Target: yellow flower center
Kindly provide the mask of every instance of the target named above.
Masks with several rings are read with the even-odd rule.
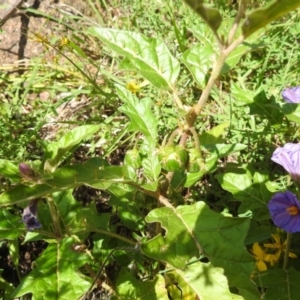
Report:
[[[299,210],[297,206],[292,206],[286,209],[286,210],[289,214],[290,215],[295,215],[299,214]]]

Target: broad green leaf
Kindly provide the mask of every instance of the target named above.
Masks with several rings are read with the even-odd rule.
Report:
[[[58,192],[53,194],[52,196],[55,202],[59,212],[59,215],[62,220],[63,225],[67,228],[65,233],[76,233],[74,234],[85,233],[90,234],[91,230],[95,232],[98,228],[99,229],[108,231],[108,225],[111,214],[109,213],[98,213],[94,202],[91,202],[88,206],[82,207],[82,203],[74,199],[73,194],[73,190],[68,190],[66,191]],[[42,225],[45,224],[44,220],[40,218]],[[39,215],[43,217],[39,209]]]
[[[157,121],[151,111],[152,102],[150,98],[146,98],[139,100],[138,98],[125,88],[119,85],[116,85],[118,96],[126,103],[118,109],[127,115],[131,120],[131,122],[128,128],[129,131],[142,132],[145,136],[154,140],[157,136]]]
[[[229,124],[231,123],[227,122],[216,126],[210,130],[204,133],[199,137],[201,145],[208,144],[219,144],[223,142],[223,136],[225,132],[225,130],[231,125]]]
[[[275,102],[275,98],[273,97],[267,97],[266,92],[262,86],[256,92],[253,103],[249,105],[250,111],[250,115],[260,116],[267,119],[272,125],[282,124],[283,115],[279,108],[277,103]]]
[[[73,238],[66,238],[57,243],[49,244],[46,249],[42,254],[35,262],[35,267],[22,281],[16,289],[12,297],[19,297],[32,292],[32,300],[41,299],[48,300],[58,299],[63,300],[77,299],[84,294],[90,285],[90,282],[84,279],[83,274],[79,273],[78,269],[90,260],[88,255],[74,250],[72,248],[73,243],[75,242]]]
[[[258,9],[248,14],[242,26],[243,36],[246,38],[259,29],[264,27],[271,22],[281,17],[289,12],[294,10],[300,6],[300,0],[276,0],[269,5],[263,8]]]
[[[238,84],[233,81],[231,81],[231,95],[234,97],[235,101],[235,105],[240,106],[251,104],[255,101],[254,100],[255,92],[249,90],[244,87],[239,86]]]
[[[75,165],[58,169],[53,173],[51,174],[51,178],[42,179],[40,183],[30,186],[22,184],[15,187],[0,195],[0,206],[14,204],[46,196],[55,192],[74,188],[82,185],[86,185],[101,189],[107,189],[113,182],[126,182],[123,167],[111,166],[105,167],[104,161],[101,159],[96,157],[90,159],[82,164]]]
[[[166,287],[170,296],[170,299],[176,299],[193,300],[197,299],[197,295],[191,287],[187,279],[182,277],[177,273],[178,269],[174,269],[173,271],[168,271],[168,272],[164,274],[164,276],[166,283]]]
[[[25,231],[25,227],[23,223],[21,222],[22,218],[20,214],[19,216],[11,214],[6,208],[1,208],[0,213],[0,234],[1,238],[6,239],[13,240],[18,238],[20,234],[24,232]]]
[[[204,89],[206,85],[208,77],[208,72],[212,67],[213,60],[214,60],[216,55],[211,46],[212,45],[204,45],[198,44],[193,46],[184,53],[181,59],[183,63],[184,63],[191,73],[194,79],[200,88]]]
[[[116,291],[118,298],[113,299],[121,299],[148,300],[152,300],[156,299],[163,300],[169,300],[168,296],[167,291],[165,287],[165,283],[164,279],[161,275],[157,275],[151,280],[143,281],[138,279],[127,269],[123,268],[120,273],[118,277],[116,287]]]
[[[210,153],[208,157],[205,158],[205,161],[203,167],[199,172],[193,173],[189,173],[187,174],[187,178],[184,186],[186,187],[190,187],[196,183],[202,176],[211,171],[215,168],[217,161],[219,158],[217,154],[215,153]]]
[[[177,269],[176,271],[182,278],[195,292],[199,299],[204,300],[243,300],[244,298],[238,295],[231,293],[229,289],[228,282],[223,269],[214,267],[209,263],[201,263],[200,261],[190,264],[183,270]]]
[[[141,249],[144,254],[154,259],[164,261],[176,268],[184,268],[189,260],[193,257],[199,257],[201,251],[206,255],[214,267],[219,267],[223,268],[229,281],[229,286],[236,286],[240,291],[241,295],[246,294],[257,296],[258,294],[256,288],[250,281],[250,277],[254,267],[254,260],[244,247],[244,241],[250,224],[249,219],[241,218],[225,217],[218,213],[214,212],[203,202],[198,202],[193,205],[189,205],[179,206],[174,210],[168,207],[158,208],[151,211],[146,218],[146,222],[159,222],[166,232],[163,237],[160,233],[152,239],[141,244]]]
[[[67,133],[57,142],[52,142],[45,145],[45,154],[44,159],[45,161],[44,166],[44,170],[48,173],[52,173],[64,159],[68,156],[73,153],[73,152],[80,144],[84,140],[88,139],[100,129],[101,125],[83,125],[72,130]]]
[[[225,157],[229,156],[231,154],[239,152],[242,150],[246,149],[248,146],[244,144],[237,143],[235,144],[220,144],[210,145],[208,144],[202,145],[206,148],[210,150],[210,152],[214,152],[217,153],[219,159]]]
[[[144,174],[150,181],[154,181],[158,180],[158,177],[161,171],[161,166],[159,162],[158,157],[157,155],[152,155],[152,156],[147,158],[142,161],[142,165],[144,170]]]
[[[195,0],[184,0],[196,13],[200,15],[205,22],[215,31],[219,28],[222,22],[222,17],[220,13],[217,9],[209,7],[203,4],[203,1]]]
[[[17,182],[20,181],[21,177],[18,166],[17,164],[11,161],[3,159],[0,159],[0,175],[2,175],[8,178],[13,182]]]
[[[118,210],[118,214],[123,223],[129,228],[133,230],[143,230],[145,225],[144,217],[140,209],[144,206],[144,202],[139,198],[139,194],[133,189],[126,185],[122,185],[112,185],[109,189],[110,194],[111,192],[111,197],[108,204],[115,206]]]
[[[252,51],[256,50],[265,46],[265,45],[261,36],[259,32],[256,32],[255,34],[251,36],[248,40],[240,45],[233,51],[229,54],[224,65],[222,69],[222,73],[227,72],[234,68],[239,62],[242,57],[248,53]]]
[[[78,217],[79,212],[83,210],[81,202],[75,200],[73,196],[73,190],[65,190],[67,191],[63,191],[57,192],[52,194],[52,197],[56,204],[57,208],[59,212],[59,215],[63,222],[64,226],[65,226],[73,230],[77,230],[75,229],[79,227],[79,223],[80,221]]]
[[[70,228],[71,232],[75,232],[74,233],[82,231],[87,232],[99,232],[99,229],[103,234],[108,235],[112,232],[108,230],[108,225],[111,217],[111,213],[98,213],[96,208],[95,203],[91,203],[90,205],[82,209],[80,213],[78,213],[78,220],[79,218],[81,224],[80,225],[77,229],[72,227]]]
[[[289,268],[288,270],[278,269],[271,270],[261,275],[258,284],[261,283],[263,288],[267,288],[265,293],[264,300],[271,300],[278,299],[293,300],[299,298],[300,290],[300,272],[295,270],[294,268]]]
[[[273,194],[267,189],[266,184],[268,178],[259,173],[255,173],[253,177],[247,174],[225,173],[227,174],[220,174],[215,176],[221,185],[223,189],[231,192],[237,201],[241,201],[242,203],[239,208],[239,213],[244,213],[248,211],[253,211],[253,218],[257,220],[262,220],[270,218],[267,206],[267,204],[270,200]]]
[[[300,105],[299,105],[295,103],[285,103],[281,105],[281,108],[282,112],[289,120],[297,123],[300,124]]]
[[[95,28],[90,28],[89,32],[97,37],[111,49],[120,55],[124,56],[130,60],[132,66],[153,85],[160,89],[168,89],[172,88],[179,74],[180,68],[180,64],[171,54],[169,50],[163,42],[157,39],[148,38],[139,33],[121,30],[93,27]]]

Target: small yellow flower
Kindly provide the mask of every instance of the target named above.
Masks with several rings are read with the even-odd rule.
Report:
[[[62,37],[59,42],[59,48],[63,48],[65,46],[69,44],[70,40],[66,37]]]
[[[265,261],[269,263],[272,267],[279,261],[280,255],[280,253],[282,252],[278,251],[274,254],[265,254]]]
[[[279,234],[272,234],[272,236],[275,241],[275,243],[269,244],[264,244],[264,247],[271,249],[274,249],[278,250],[280,256],[282,252],[284,253],[286,249],[286,240],[283,244],[281,238]],[[297,255],[291,252],[289,252],[289,257],[293,258],[297,258]]]
[[[258,270],[261,271],[265,271],[267,270],[267,266],[265,262],[266,255],[265,251],[261,248],[259,244],[257,242],[255,243],[254,243],[252,248],[252,252],[254,255],[256,259],[256,265]]]
[[[140,87],[140,85],[136,84],[136,83],[132,81],[126,84],[126,88],[134,94],[135,94],[139,91]]]

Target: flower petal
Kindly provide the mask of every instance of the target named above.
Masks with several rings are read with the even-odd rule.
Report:
[[[24,208],[22,216],[22,220],[28,230],[31,230],[41,228],[41,225],[37,217],[37,208],[38,200],[32,200],[28,206]]]
[[[275,194],[268,204],[269,212],[270,210],[271,217],[275,225],[280,228],[292,233],[300,231],[300,203],[294,194],[288,191],[283,193],[279,193]],[[291,215],[288,210],[291,206],[296,206],[296,212],[298,208],[299,214]]]
[[[297,87],[293,87],[284,89],[282,92],[282,96],[285,101],[291,103],[300,103],[300,88],[298,85]]]
[[[265,254],[263,250],[260,246],[259,243],[255,242],[253,245],[252,249],[252,253],[255,255],[257,260],[263,260],[264,256],[264,254]]]
[[[267,267],[264,261],[260,260],[258,261],[257,261],[256,265],[258,270],[261,271],[266,271],[267,269]]]

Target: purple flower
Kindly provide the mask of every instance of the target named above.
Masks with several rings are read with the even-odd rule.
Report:
[[[300,86],[296,86],[298,87],[293,87],[284,89],[282,92],[282,96],[285,101],[289,103],[300,103]]]
[[[287,143],[282,147],[276,149],[273,154],[271,159],[275,162],[279,164],[289,173],[290,173],[295,183],[300,184],[300,143],[295,144],[291,143]]]
[[[269,212],[270,210],[271,217],[275,225],[280,228],[292,233],[300,231],[300,203],[294,194],[288,191],[283,193],[279,193],[275,194],[268,204]]]
[[[41,225],[37,217],[37,206],[38,200],[32,200],[29,205],[23,211],[22,220],[28,230],[32,230],[36,229],[41,228]]]

